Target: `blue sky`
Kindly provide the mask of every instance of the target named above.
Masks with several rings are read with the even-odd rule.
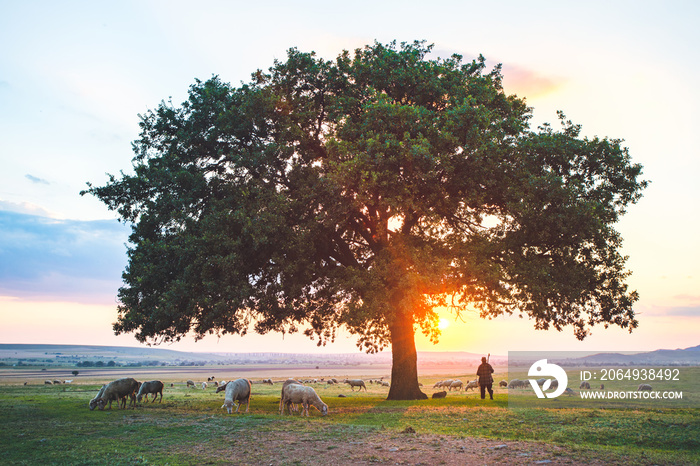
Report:
[[[87,181],[102,185],[107,174],[130,170],[131,142],[138,136],[138,115],[166,100],[184,101],[189,84],[216,74],[233,85],[247,80],[257,68],[266,69],[292,46],[331,59],[343,51],[374,42],[425,40],[435,44],[435,55],[462,54],[468,61],[483,53],[489,64],[503,63],[506,91],[524,97],[534,109],[533,124],[556,121],[556,110],[562,110],[590,136],[621,138],[652,183],[638,205],[632,206],[618,227],[625,239],[624,252],[629,256],[630,286],[641,293],[638,306],[640,329],[632,334],[599,328],[582,344],[569,332],[534,332],[531,322],[505,318],[483,321],[474,314],[444,329],[441,343],[434,347],[418,338],[419,349],[481,351],[488,345],[491,353],[525,349],[630,350],[697,346],[700,320],[699,182],[700,156],[695,134],[700,122],[699,3],[688,1],[650,2],[615,1],[569,2],[327,2],[145,1],[131,2],[47,1],[13,2],[0,0],[0,301],[0,343],[137,344],[131,335],[113,337],[110,324],[116,319],[115,298],[125,264],[128,228],[94,198],[78,196]],[[174,349],[231,351],[241,350],[315,351],[315,345],[302,337],[269,335],[180,342]],[[326,351],[355,351],[353,339],[343,337]],[[493,343],[493,335],[509,336]]]

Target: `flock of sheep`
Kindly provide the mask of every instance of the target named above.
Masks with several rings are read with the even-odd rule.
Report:
[[[164,383],[158,380],[146,382],[140,382],[130,377],[116,380],[102,386],[98,393],[89,403],[90,410],[98,409],[103,410],[108,406],[110,410],[113,402],[117,402],[120,408],[125,409],[128,401],[130,406],[134,406],[143,399],[148,400],[148,395],[153,394],[152,403],[160,396],[159,402],[162,402]],[[293,379],[287,379],[282,386],[279,413],[284,414],[285,407],[290,414],[301,406],[302,410],[301,415],[309,416],[309,408],[314,407],[323,415],[328,415],[328,406],[321,399],[312,387],[304,385],[304,383],[318,383],[317,379],[308,380],[303,382]],[[216,393],[225,391],[223,408],[232,415],[234,403],[238,414],[242,403],[246,405],[245,413],[249,412],[249,407],[252,389],[252,380],[242,378],[227,382],[213,381],[214,377],[210,377],[207,382],[201,382],[202,389],[207,389],[208,383],[213,382],[217,388]],[[353,392],[355,387],[367,390],[365,383],[360,379],[346,379],[342,382],[349,385]],[[196,387],[195,381],[187,380],[186,387]],[[327,381],[328,385],[339,383],[337,379],[333,378]],[[263,379],[261,383],[273,385],[272,379]],[[371,381],[388,387],[388,383],[380,380],[379,382]]]
[[[128,400],[130,406],[134,406],[143,399],[147,401],[150,394],[154,403],[160,394],[160,402],[162,402],[164,383],[158,380],[143,382],[128,377],[116,380],[102,386],[98,393],[89,403],[90,410],[97,408],[102,411],[107,405],[111,409],[112,402],[118,402],[119,408],[125,408]],[[279,409],[279,413],[284,415],[285,407],[290,414],[302,407],[301,415],[309,416],[309,407],[314,407],[323,415],[328,414],[328,408],[313,388],[304,383],[319,383],[318,379],[300,381],[288,378],[282,385]],[[216,393],[225,391],[223,407],[232,415],[234,403],[238,414],[241,404],[246,403],[246,414],[249,410],[252,387],[251,380],[242,378],[227,382],[213,381],[214,377],[210,377],[207,382],[202,382],[201,386],[204,390],[211,381],[217,386]],[[478,380],[468,381],[466,385],[459,379],[449,379],[436,382],[432,388],[445,388],[451,390],[476,390],[479,386]],[[498,385],[510,389],[529,388],[529,381],[515,379],[510,381],[501,380]],[[341,382],[348,384],[353,392],[356,387],[360,390],[368,391],[363,379],[345,379]],[[370,379],[370,383],[389,387],[389,383],[380,379]],[[649,391],[653,388],[647,384],[640,384],[637,391]],[[447,391],[433,393],[433,398],[445,398]],[[338,379],[332,378],[327,381],[321,378],[321,383],[338,384]],[[591,389],[589,382],[581,382],[579,389]],[[555,388],[559,385],[556,380],[552,380],[548,388]],[[274,385],[273,379],[263,379],[261,383]],[[186,383],[187,387],[196,387],[195,383],[189,379]],[[542,377],[536,381],[541,386],[548,380]],[[568,387],[565,393],[571,395],[575,393]],[[604,390],[604,385],[600,385],[600,389]]]

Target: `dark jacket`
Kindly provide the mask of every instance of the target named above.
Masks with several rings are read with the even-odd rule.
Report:
[[[494,371],[494,370],[490,364],[484,362],[479,366],[476,374],[479,378],[479,384],[484,385],[493,384],[493,379],[491,375]]]

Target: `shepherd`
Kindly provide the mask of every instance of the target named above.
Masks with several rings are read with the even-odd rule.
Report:
[[[492,386],[493,382],[493,378],[491,374],[494,373],[494,369],[492,367],[488,362],[486,357],[481,358],[482,363],[477,370],[478,381],[480,388],[481,399],[485,399],[485,393],[487,389],[491,400],[493,400],[493,391]],[[490,359],[490,353],[489,356]]]

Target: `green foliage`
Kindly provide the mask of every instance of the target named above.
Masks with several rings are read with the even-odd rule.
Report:
[[[474,304],[484,317],[516,312],[532,317],[537,328],[573,326],[577,338],[584,338],[593,324],[611,324],[632,329],[638,326],[631,306],[639,297],[624,284],[629,273],[619,251],[622,239],[613,226],[628,205],[637,201],[646,183],[619,139],[580,138],[580,128],[560,115],[561,129],[529,127],[530,111],[523,99],[503,93],[501,67],[486,71],[484,57],[464,64],[458,55],[445,59],[430,59],[431,46],[419,42],[387,45],[376,43],[327,61],[291,48],[285,61],[254,74],[251,82],[235,88],[215,77],[191,85],[188,100],[177,107],[168,101],[141,117],[141,137],[134,142],[133,173],[111,176],[107,185],[87,189],[133,226],[115,332],[134,332],[140,341],[176,340],[191,330],[200,337],[208,333],[290,332],[305,324],[320,345],[333,340],[340,325],[359,336],[359,345],[371,352],[383,347],[415,325],[437,340],[435,306],[450,304],[458,312]]]

